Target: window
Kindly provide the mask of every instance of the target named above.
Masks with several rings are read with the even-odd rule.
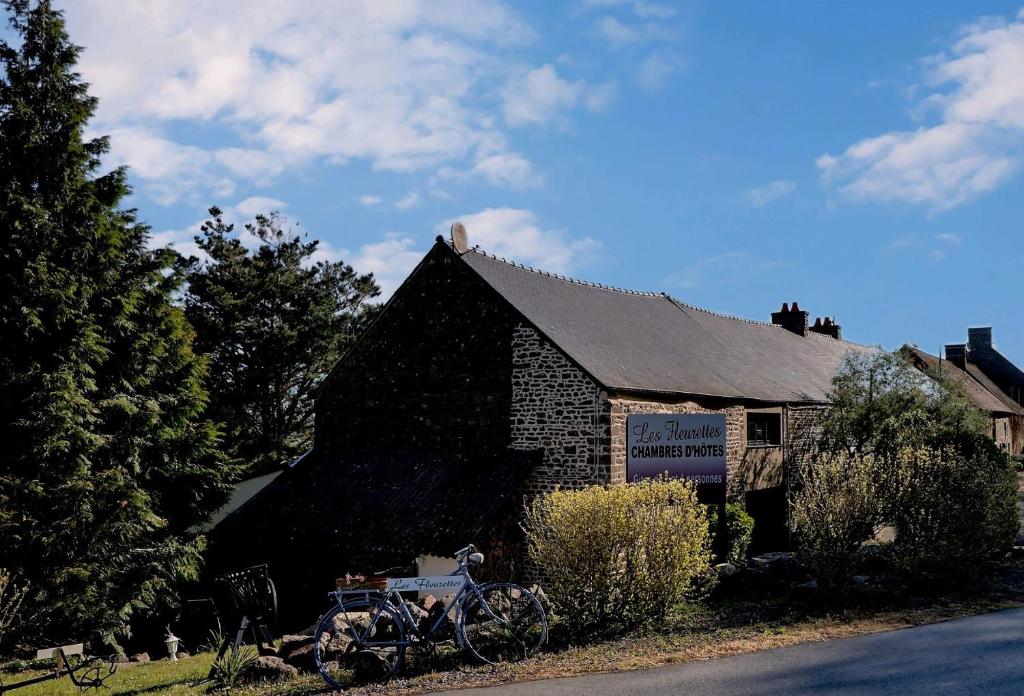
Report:
[[[747,447],[768,447],[781,445],[781,413],[769,413],[747,412]]]

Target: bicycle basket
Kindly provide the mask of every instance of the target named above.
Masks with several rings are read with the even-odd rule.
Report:
[[[276,589],[268,574],[268,566],[264,564],[230,572],[217,579],[228,586],[232,599],[238,612],[251,618],[262,617],[269,620],[276,620],[277,612],[277,602]]]

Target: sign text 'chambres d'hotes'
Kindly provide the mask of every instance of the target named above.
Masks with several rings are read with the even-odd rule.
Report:
[[[631,414],[627,419],[627,480],[632,481],[666,474],[693,481],[701,498],[707,502],[724,500],[726,475],[726,419],[724,414],[662,414]]]

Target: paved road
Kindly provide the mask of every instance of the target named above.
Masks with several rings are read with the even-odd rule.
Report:
[[[718,694],[733,696],[769,694],[776,696],[796,694],[837,695],[893,694],[934,696],[944,694],[1024,695],[1024,609],[1015,609],[915,628],[831,641],[813,643],[708,661],[663,667],[644,671],[550,680],[452,692],[451,696],[641,696],[669,694],[703,695]]]

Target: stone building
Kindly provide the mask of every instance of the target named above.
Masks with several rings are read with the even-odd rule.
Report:
[[[758,522],[756,542],[763,548],[784,544],[787,467],[800,449],[797,439],[822,404],[838,366],[850,351],[875,350],[841,340],[839,325],[830,319],[809,324],[807,311],[785,304],[767,323],[733,318],[688,305],[665,294],[620,290],[524,267],[467,247],[463,233],[452,242],[439,239],[319,390],[313,451],[220,525],[211,535],[216,561],[225,565],[269,560],[277,577],[320,591],[345,570],[375,569],[433,555],[442,556],[471,541],[492,555],[487,566],[515,574],[522,557],[518,524],[525,496],[555,489],[626,481],[626,418],[637,413],[713,413],[725,415],[728,498],[745,504]]]
[[[989,414],[992,419],[992,437],[1000,447],[1013,455],[1024,455],[1024,373],[993,346],[991,327],[968,328],[968,344],[946,344],[945,359],[926,353],[915,346],[905,346],[902,350],[919,368],[943,374],[961,387],[977,408]]]

